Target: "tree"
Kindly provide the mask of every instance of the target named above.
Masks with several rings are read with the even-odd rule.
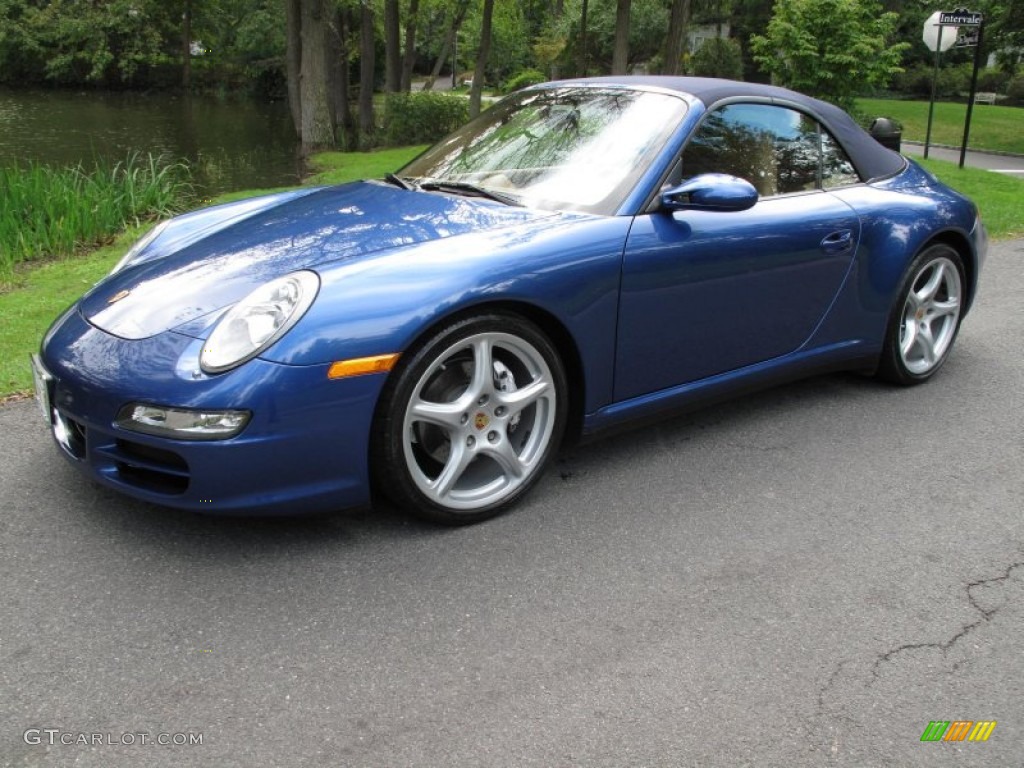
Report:
[[[329,87],[330,79],[328,20],[333,15],[333,0],[301,0],[301,56],[300,87],[301,139],[304,151],[334,147],[335,141],[335,108],[331,91]]]
[[[182,85],[183,89],[189,89],[191,84],[191,56],[192,34],[192,4],[191,0],[184,0],[184,7],[182,17]]]
[[[411,88],[412,73],[416,58],[416,34],[418,22],[419,0],[410,0],[408,13],[406,19],[404,51],[401,70],[400,87],[403,92],[409,92]]]
[[[479,114],[481,101],[482,89],[491,42],[491,35],[494,0],[484,0],[481,36],[473,82],[470,95],[469,114],[471,118]]]
[[[855,97],[868,87],[885,85],[893,75],[901,71],[899,64],[907,43],[890,44],[890,39],[898,21],[896,13],[883,13],[875,0],[777,0],[774,13],[764,36],[754,35],[751,40],[755,60],[779,83],[808,93],[847,109],[851,108]]]
[[[586,24],[583,24],[582,14],[570,14],[568,8],[564,17],[572,26],[566,37],[567,44],[564,59],[567,64],[573,60],[577,62],[577,71],[583,75],[583,26],[586,28],[585,51],[588,70],[611,72],[615,51],[616,33],[623,28],[618,22],[618,3],[607,0],[600,2],[593,0],[588,4]],[[629,12],[627,56],[625,71],[636,64],[654,59],[662,51],[668,22],[668,11],[664,0],[631,0]]]
[[[285,0],[286,32],[286,51],[285,60],[288,100],[296,136],[301,136],[302,128],[300,81],[301,71],[301,0]]]
[[[431,89],[451,51],[452,46],[455,41],[461,26],[469,9],[469,0],[459,0],[450,17],[450,21],[447,26],[445,36],[431,73],[424,85],[424,90]]]
[[[996,0],[983,4],[986,24],[985,32],[986,50],[995,51],[997,60],[1002,69],[1012,75],[1017,73],[1024,55],[1024,0]]]
[[[401,75],[402,61],[400,43],[399,0],[384,0],[384,31],[385,53],[385,91],[389,93],[398,92],[401,86]]]
[[[631,0],[617,0],[615,30],[615,37],[611,71],[613,75],[623,75],[627,73],[628,65],[629,33],[630,12]]]
[[[741,47],[735,40],[724,38],[711,38],[706,40],[696,52],[692,59],[693,74],[702,77],[716,77],[730,79],[742,79],[743,65]]]
[[[373,107],[373,94],[375,78],[375,33],[374,28],[375,16],[371,0],[361,0],[360,5],[361,14],[360,25],[360,82],[359,105],[359,124],[360,132],[365,136],[372,136],[375,126]]]
[[[663,73],[669,75],[680,75],[685,39],[685,32],[689,21],[691,8],[691,0],[672,0],[668,31],[666,36]]]
[[[582,0],[580,16],[579,55],[578,74],[583,77],[587,76],[588,62],[588,0]]]

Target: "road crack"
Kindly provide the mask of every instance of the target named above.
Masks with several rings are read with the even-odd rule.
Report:
[[[879,679],[882,665],[891,662],[894,658],[907,651],[926,649],[940,650],[944,656],[961,640],[980,627],[992,620],[1002,606],[985,608],[978,600],[974,592],[984,587],[988,587],[1008,581],[1015,569],[1024,567],[1024,561],[1018,561],[1011,564],[1000,574],[994,577],[974,581],[967,584],[965,588],[968,602],[980,615],[976,620],[962,625],[956,633],[946,640],[939,642],[909,643],[900,645],[876,657],[871,671],[872,679],[869,685]]]

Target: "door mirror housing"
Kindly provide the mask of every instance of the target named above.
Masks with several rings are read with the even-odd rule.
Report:
[[[699,175],[663,192],[661,196],[662,209],[669,211],[696,210],[730,212],[748,210],[758,202],[758,192],[751,183],[741,178],[725,174],[709,173]]]

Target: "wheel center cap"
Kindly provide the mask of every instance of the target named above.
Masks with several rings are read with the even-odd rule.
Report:
[[[926,308],[922,307],[917,310],[915,314],[915,320],[920,321],[925,317],[926,313]]]
[[[474,418],[474,425],[477,430],[484,430],[490,423],[490,419],[486,413],[478,412]]]

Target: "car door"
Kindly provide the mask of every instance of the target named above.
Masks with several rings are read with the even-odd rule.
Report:
[[[811,117],[795,109],[772,104],[733,103],[709,112],[682,153],[680,179],[711,172],[727,173],[747,179],[759,190],[759,200],[752,208],[741,212],[662,211],[636,216],[625,247],[618,328],[615,393],[617,401],[714,376],[784,355],[799,348],[810,336],[828,310],[848,270],[859,239],[860,223],[852,209],[827,191],[829,187],[860,183],[853,166],[832,137]]]

